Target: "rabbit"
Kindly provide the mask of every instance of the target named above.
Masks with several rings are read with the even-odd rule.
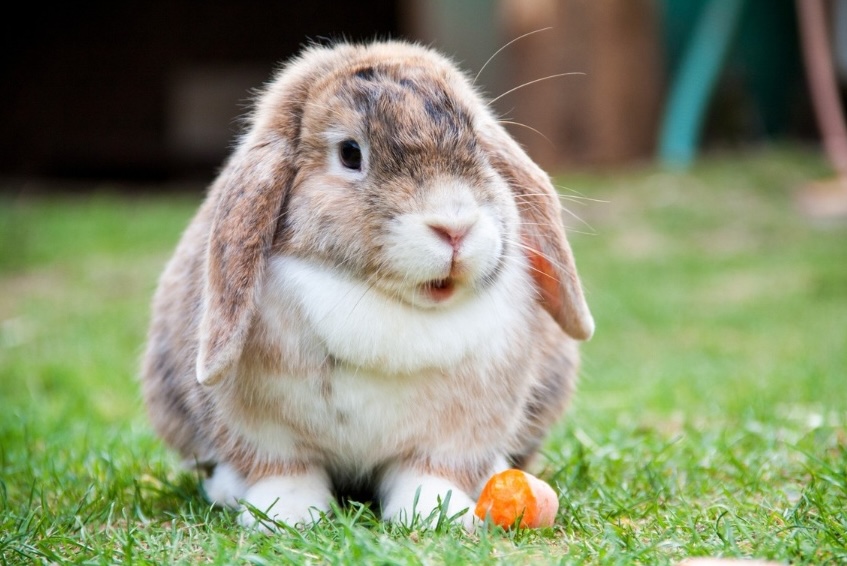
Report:
[[[203,473],[203,493],[214,504],[239,510],[239,524],[273,531],[282,524],[304,528],[329,514],[339,495],[367,492],[379,506],[381,519],[410,525],[445,511],[473,531],[475,500],[486,480],[497,471],[529,464],[569,402],[579,366],[578,342],[591,338],[594,327],[563,226],[559,201],[550,179],[510,137],[466,75],[452,61],[431,48],[401,40],[307,46],[279,70],[256,97],[245,128],[163,271],[153,298],[149,332],[141,370],[143,396],[153,428],[190,465]]]

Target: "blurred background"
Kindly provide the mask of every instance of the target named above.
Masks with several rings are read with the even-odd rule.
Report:
[[[673,157],[673,137],[681,138],[683,164],[702,152],[784,141],[818,144],[818,135],[803,68],[795,2],[787,0],[466,0],[382,0],[297,2],[153,0],[142,3],[63,3],[46,10],[39,3],[22,3],[4,25],[0,95],[0,175],[8,180],[2,187],[18,191],[33,179],[162,183],[210,180],[230,148],[252,90],[267,80],[275,66],[310,41],[399,37],[422,41],[452,55],[471,76],[481,71],[478,83],[495,104],[512,132],[540,164],[551,171],[629,167]],[[680,99],[683,108],[672,115],[671,96],[683,81],[686,65],[695,71]],[[486,66],[486,61],[508,42],[529,33],[499,53]],[[708,10],[720,12],[706,23]],[[563,72],[570,75],[537,81]]]

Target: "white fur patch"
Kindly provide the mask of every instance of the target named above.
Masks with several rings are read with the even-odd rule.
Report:
[[[321,514],[329,512],[332,498],[329,478],[323,470],[316,469],[306,475],[288,476],[274,476],[263,478],[248,489],[244,499],[251,505],[274,521],[284,523],[290,526],[308,526],[320,520]],[[238,519],[242,526],[256,526],[265,531],[274,531],[276,526],[260,520],[249,509],[245,509]]]
[[[434,527],[440,513],[434,511],[439,509],[449,518],[466,510],[458,519],[466,530],[472,532],[478,521],[474,513],[476,504],[466,493],[446,479],[434,476],[420,474],[408,469],[392,471],[384,478],[381,490],[383,518],[410,526],[417,520],[417,524],[426,527]],[[447,498],[449,492],[449,502]],[[446,509],[442,508],[446,504]]]
[[[226,463],[221,463],[216,466],[212,475],[204,480],[203,486],[207,499],[215,505],[236,509],[240,506],[239,500],[243,498],[247,488],[244,478],[236,470]]]
[[[522,260],[511,258],[495,284],[473,296],[442,309],[422,309],[391,298],[334,267],[292,257],[278,257],[271,262],[268,285],[273,285],[282,296],[290,295],[296,300],[307,318],[308,323],[335,358],[357,366],[377,369],[386,373],[409,373],[430,368],[445,368],[454,366],[467,356],[501,358],[509,348],[512,332],[525,325],[533,289]]]

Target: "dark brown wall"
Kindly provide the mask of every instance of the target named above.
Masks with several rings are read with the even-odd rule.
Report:
[[[239,129],[234,117],[242,113],[248,90],[267,78],[276,63],[292,54],[304,43],[324,37],[372,38],[397,34],[397,0],[278,2],[239,1],[209,2],[178,0],[137,3],[114,2],[95,6],[75,2],[21,5],[6,15],[0,55],[0,176],[60,176],[159,179],[196,175],[211,176],[227,149],[226,144]],[[203,123],[199,105],[216,117],[212,123]],[[197,92],[204,83],[213,87],[211,95]]]

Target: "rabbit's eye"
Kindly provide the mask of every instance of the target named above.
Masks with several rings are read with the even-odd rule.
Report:
[[[353,140],[346,140],[339,145],[339,154],[342,165],[348,169],[357,170],[361,170],[362,162],[362,156],[359,144]]]

